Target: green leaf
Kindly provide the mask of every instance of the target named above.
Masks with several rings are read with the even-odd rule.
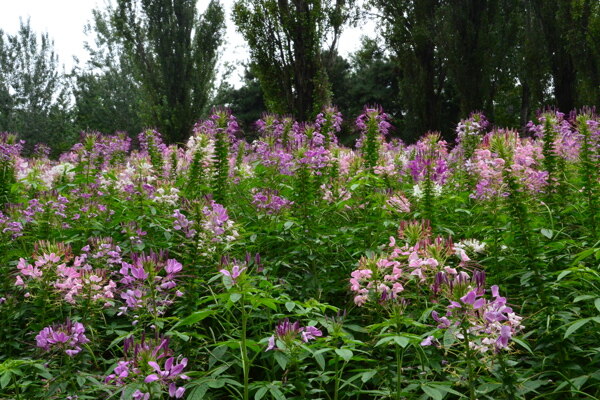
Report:
[[[512,337],[512,340],[519,345],[524,348],[531,354],[533,354],[533,352],[529,345],[524,341],[518,338],[514,337]]]
[[[368,382],[371,378],[377,374],[377,370],[369,370],[371,371],[366,371],[362,374],[361,379],[362,382],[364,383]]]
[[[577,264],[584,259],[595,253],[597,251],[599,251],[599,249],[595,248],[590,248],[578,253],[577,257],[574,259],[573,264]]]
[[[405,348],[409,343],[409,339],[405,337],[401,336],[394,336],[393,338],[397,345],[398,344],[400,347]]]
[[[545,228],[542,228],[541,230],[541,234],[547,238],[550,239],[552,239],[553,235],[553,231],[549,229]]]
[[[335,349],[335,353],[347,362],[353,357],[353,353],[351,350],[347,349]]]
[[[288,221],[284,223],[284,230],[289,230],[294,224],[294,222],[292,221]]]
[[[273,396],[275,400],[286,400],[286,398],[284,394],[276,387],[271,387],[270,390],[271,395]]]
[[[316,361],[321,369],[324,370],[325,368],[325,360],[322,354],[320,353],[314,353],[313,356]]]
[[[573,302],[579,302],[584,300],[588,300],[593,298],[596,296],[588,295],[581,295],[574,298]]]
[[[191,325],[204,319],[216,313],[215,312],[214,310],[206,309],[204,310],[198,311],[193,313],[187,317],[178,322],[175,326],[184,326]]]
[[[568,338],[571,334],[572,334],[591,320],[593,318],[585,318],[576,321],[569,326],[564,335],[564,339]]]
[[[443,400],[444,395],[445,393],[440,391],[439,389],[426,385],[421,385],[422,390],[427,394],[427,395],[435,400]]]
[[[252,302],[254,303],[252,304],[258,304],[263,305],[275,311],[277,311],[277,306],[273,300],[274,299],[264,298],[258,298],[254,297]]]
[[[266,393],[268,392],[269,388],[267,387],[262,387],[256,392],[254,398],[255,400],[259,400],[263,398]]]
[[[600,312],[600,298],[596,298],[594,302],[594,304],[597,310]]]
[[[456,329],[450,328],[445,331],[443,339],[443,345],[446,349],[453,345],[456,340],[455,333],[454,335],[455,330]]]
[[[204,397],[209,388],[206,384],[201,384],[203,385],[196,386],[190,393],[186,398],[188,400],[202,400]]]
[[[570,270],[563,270],[558,276],[556,280],[557,282],[564,278],[566,276],[572,273],[572,271]]]
[[[11,379],[12,375],[10,371],[6,371],[0,378],[0,387],[3,389],[9,384]]]
[[[374,347],[377,347],[384,344],[391,342],[393,340],[393,336],[389,336],[381,339],[376,343]]]
[[[275,359],[277,363],[278,363],[282,370],[285,370],[287,365],[289,361],[288,357],[282,353],[278,351],[277,350],[274,354]]]
[[[242,298],[242,294],[238,293],[232,293],[229,298],[231,302],[235,303],[241,299]]]
[[[288,311],[289,312],[290,312],[295,308],[296,304],[294,302],[290,301],[289,301],[285,303],[285,306]]]

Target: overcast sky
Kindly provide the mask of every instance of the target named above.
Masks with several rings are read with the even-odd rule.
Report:
[[[87,40],[83,31],[84,25],[90,21],[92,8],[105,5],[105,0],[0,0],[0,29],[7,33],[13,34],[17,32],[19,25],[19,18],[25,20],[30,19],[32,29],[36,32],[47,32],[54,41],[55,52],[59,55],[60,63],[65,65],[68,72],[73,65],[73,56],[77,57],[83,62],[88,59],[82,43]],[[227,28],[226,43],[222,50],[223,55],[222,60],[232,63],[245,62],[249,56],[243,38],[236,31],[230,19],[231,8],[234,0],[220,0],[226,9],[227,17]],[[361,34],[373,35],[374,24],[369,24],[363,27],[346,29],[341,39],[338,51],[344,56],[358,49]],[[204,9],[208,0],[199,0],[200,9]],[[239,80],[238,76],[232,76],[233,81]],[[236,75],[242,70],[238,69]]]

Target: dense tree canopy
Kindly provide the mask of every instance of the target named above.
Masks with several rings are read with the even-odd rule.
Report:
[[[31,144],[38,142],[57,146],[71,137],[72,133],[68,131],[69,115],[66,83],[64,74],[59,69],[58,59],[53,47],[53,43],[47,34],[37,35],[32,29],[29,22],[21,22],[19,31],[14,35],[4,34],[0,29],[0,131],[18,132],[21,138],[27,140]]]
[[[240,0],[235,3],[233,18],[239,30],[247,41],[251,55],[251,69],[258,78],[264,95],[265,102],[270,111],[281,113],[289,113],[304,121],[319,111],[321,107],[330,101],[330,87],[325,65],[331,61],[323,57],[323,48],[327,46],[329,56],[334,54],[343,25],[349,19],[354,1],[350,0]],[[330,44],[324,43],[330,37]]]
[[[148,126],[160,130],[168,142],[184,142],[197,119],[205,117],[212,106],[232,107],[249,139],[253,137],[254,121],[265,111],[294,116],[301,121],[311,120],[325,105],[334,104],[348,117],[356,116],[366,104],[380,104],[391,117],[397,135],[410,142],[427,131],[438,131],[448,139],[454,138],[453,124],[475,111],[481,111],[496,125],[522,128],[539,110],[553,106],[565,112],[600,103],[600,3],[594,0],[569,0],[557,2],[538,0],[374,0],[362,3],[356,0],[235,0],[230,18],[246,41],[250,54],[241,85],[224,72],[216,89],[220,47],[224,42],[225,12],[218,0],[198,4],[198,0],[114,0],[97,9],[86,29],[92,40],[86,45],[91,57],[84,65],[78,64],[69,74],[62,72],[49,35],[36,33],[27,22],[13,35],[0,32],[0,131],[13,131],[32,145],[39,142],[65,147],[72,143],[77,131],[126,132],[133,136]],[[337,49],[343,30],[370,11],[378,27],[353,55],[338,54]]]
[[[224,28],[224,13],[219,1],[212,0],[202,16],[198,16],[196,0],[118,0],[113,20],[117,35],[122,41],[126,53],[133,65],[135,75],[141,84],[144,96],[142,104],[144,113],[144,122],[153,124],[164,133],[171,142],[180,142],[186,139],[190,132],[193,124],[207,105],[215,74],[218,50],[222,40]]]
[[[124,52],[123,44],[117,38],[110,19],[114,11],[110,6],[107,10],[93,10],[93,22],[87,26],[86,30],[93,38],[93,42],[85,45],[91,57],[84,67],[78,67],[74,72],[75,124],[85,131],[92,130],[108,133],[123,131],[132,134],[137,134],[143,129],[144,125],[139,111],[143,102],[143,94],[141,90],[141,86],[135,78],[133,66],[131,61]]]

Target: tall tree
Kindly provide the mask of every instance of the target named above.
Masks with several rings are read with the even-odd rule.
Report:
[[[224,12],[218,0],[211,0],[203,15],[199,16],[196,7],[197,0],[117,0],[117,5],[113,20],[115,28],[134,67],[136,76],[140,82],[144,93],[144,118],[146,123],[156,125],[171,142],[183,142],[188,135],[194,122],[200,115],[207,105],[214,80],[218,51],[224,32]]]
[[[576,107],[577,101],[577,79],[574,60],[572,54],[569,50],[568,43],[569,30],[574,22],[571,8],[573,1],[569,0],[556,2],[549,2],[542,0],[534,0],[533,3],[537,16],[541,23],[544,35],[544,42],[550,61],[553,83],[555,99],[556,104],[561,111],[567,112]]]
[[[222,78],[222,82],[213,101],[213,105],[217,107],[223,106],[229,108],[236,117],[241,129],[244,133],[247,140],[253,139],[252,133],[255,123],[265,111],[265,107],[262,95],[259,81],[248,68],[245,68],[241,87],[235,88],[228,82],[229,74],[227,74]]]
[[[21,139],[26,140],[28,150],[39,142],[56,146],[61,143],[67,143],[71,138],[68,89],[64,72],[59,71],[59,62],[53,48],[53,43],[47,33],[38,36],[32,29],[29,22],[21,21],[19,31],[14,35],[8,35],[0,31],[0,130],[18,133]]]
[[[317,112],[330,100],[330,90],[325,67],[330,60],[323,57],[322,47],[328,47],[328,54],[334,55],[342,28],[351,16],[355,0],[237,0],[234,6],[234,21],[250,47],[252,72],[258,77],[267,107],[273,112],[293,114],[298,120],[307,120]],[[328,36],[332,40],[325,46],[325,40]]]
[[[401,111],[398,107],[397,99],[398,87],[398,82],[396,78],[396,66],[385,53],[384,48],[378,44],[376,40],[363,37],[361,41],[361,47],[354,53],[350,55],[349,61],[337,54],[326,70],[331,83],[332,91],[332,101],[349,121],[363,112],[364,105],[382,105],[386,113],[391,115],[395,120],[395,126],[399,121]]]
[[[137,134],[144,128],[139,111],[142,100],[142,94],[140,85],[135,79],[133,66],[130,60],[123,52],[123,45],[118,38],[111,23],[110,18],[114,11],[109,4],[106,10],[93,10],[93,21],[84,28],[87,34],[92,35],[93,43],[86,42],[85,46],[90,55],[89,61],[82,67],[77,66],[74,70],[73,74],[75,81],[74,93],[75,97],[75,123],[82,130],[92,130],[107,133],[113,133],[117,131],[125,131],[131,134]]]
[[[513,62],[505,63],[505,67],[517,69],[514,77],[518,82],[520,101],[519,125],[524,132],[527,122],[531,120],[535,111],[543,107],[546,101],[551,79],[550,68],[547,55],[545,50],[544,37],[541,25],[534,8],[533,0],[514,0],[513,17],[516,22],[517,41],[512,58]],[[499,99],[498,103],[506,108],[506,99]],[[515,114],[513,110],[507,109],[507,114]],[[509,121],[502,121],[507,126]]]
[[[404,136],[408,139],[417,137],[430,130],[443,130],[445,121],[450,120],[447,109],[451,109],[447,81],[448,66],[446,61],[439,51],[438,33],[442,28],[441,10],[444,4],[444,0],[374,0],[375,6],[379,9],[383,24],[385,37],[388,47],[392,51],[393,59],[397,66],[397,77],[400,89],[398,101],[404,109]]]
[[[573,23],[567,26],[568,31],[567,44],[569,51],[572,55],[577,77],[577,97],[576,106],[579,107],[586,105],[600,104],[600,2],[593,0],[579,0],[571,2],[571,8],[570,12]]]

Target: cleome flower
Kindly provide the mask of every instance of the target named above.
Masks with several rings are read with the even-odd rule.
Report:
[[[181,356],[174,357],[167,338],[148,339],[144,335],[138,343],[132,336],[124,340],[124,349],[125,357],[118,362],[112,373],[105,378],[105,382],[121,386],[127,385],[136,382],[150,384],[158,386],[163,390],[167,391],[171,398],[182,398],[185,392],[185,387],[178,385],[178,381],[190,379],[183,372],[187,365],[188,359]],[[138,389],[133,395],[133,399],[146,400],[150,398],[150,394]]]
[[[313,326],[302,327],[298,321],[291,323],[287,317],[277,325],[275,330],[275,334],[268,339],[268,345],[266,351],[275,350],[281,350],[292,347],[298,338],[304,343],[322,336],[322,331]]]
[[[41,348],[46,351],[64,351],[70,358],[82,351],[81,345],[89,342],[89,339],[85,335],[85,329],[82,323],[67,320],[64,324],[46,327],[41,330],[36,337],[37,347]]]

